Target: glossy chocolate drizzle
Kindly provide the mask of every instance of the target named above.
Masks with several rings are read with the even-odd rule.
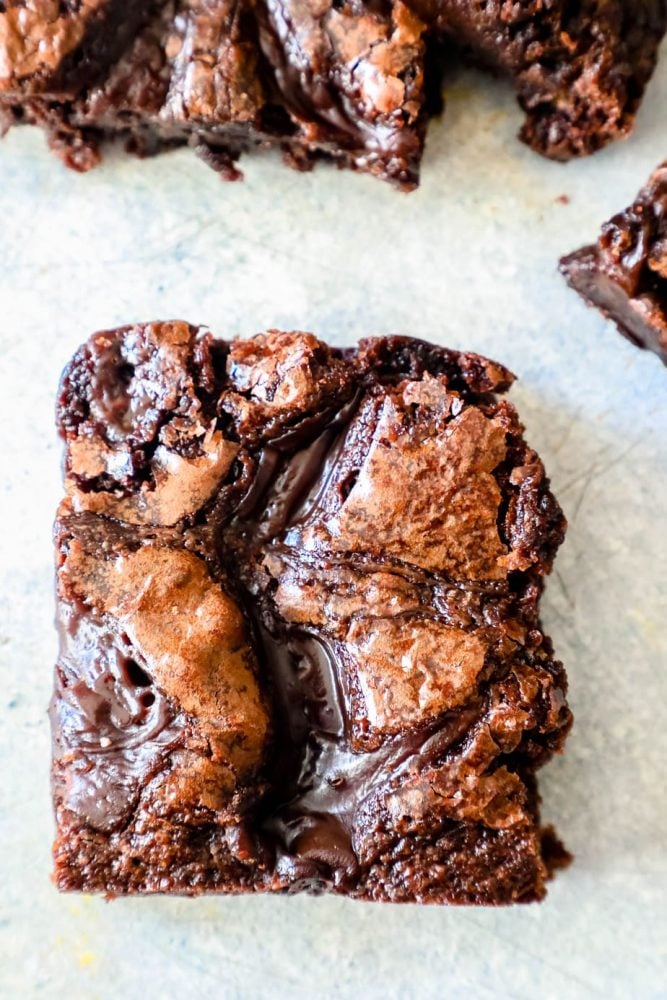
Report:
[[[433,725],[392,739],[376,750],[359,754],[350,748],[342,666],[334,643],[293,628],[278,640],[262,629],[262,642],[273,688],[281,738],[272,773],[273,794],[263,807],[266,816],[260,827],[274,841],[277,851],[277,869],[297,891],[307,886],[312,890],[331,881],[338,885],[357,873],[358,861],[354,846],[355,821],[365,800],[403,772],[433,764],[463,734],[475,717],[476,710],[454,713]]]
[[[56,790],[61,793],[68,809],[80,816],[93,828],[108,831],[118,828],[130,813],[141,788],[160,767],[170,751],[182,742],[184,718],[152,682],[146,672],[137,662],[127,640],[95,625],[91,620],[90,611],[63,605],[60,623],[61,654],[56,673],[56,686],[50,708],[57,756],[70,755],[70,763],[66,784],[60,784],[56,775]]]

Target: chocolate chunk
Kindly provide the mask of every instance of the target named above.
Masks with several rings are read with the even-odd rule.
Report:
[[[96,334],[77,352],[62,377],[57,423],[65,443],[65,496],[57,517],[59,652],[51,711],[54,741],[53,784],[58,830],[54,852],[57,886],[112,894],[142,892],[328,891],[375,900],[498,903],[541,899],[558,855],[555,838],[541,829],[534,773],[562,746],[570,726],[565,674],[540,626],[538,598],[566,526],[537,456],[527,447],[513,406],[499,397],[513,377],[493,362],[404,338],[364,340],[356,350],[334,350],[307,333],[274,332],[226,343],[181,322],[147,324]]]
[[[667,163],[656,170],[633,204],[604,225],[598,242],[563,258],[560,264],[561,271],[570,285],[590,304],[616,323],[621,333],[637,346],[653,351],[667,364]]]

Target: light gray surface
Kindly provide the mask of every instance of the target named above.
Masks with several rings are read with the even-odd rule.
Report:
[[[421,190],[406,197],[375,181],[323,168],[308,176],[295,175],[272,158],[245,162],[246,183],[227,186],[186,151],[144,163],[116,156],[85,178],[68,173],[46,154],[39,134],[16,130],[0,147],[0,430],[3,465],[0,518],[0,652],[3,686],[0,698],[0,996],[15,998],[297,997],[432,998],[654,998],[667,996],[666,722],[667,412],[667,373],[655,358],[634,349],[568,291],[554,269],[557,256],[593,236],[604,218],[626,204],[667,150],[667,63],[665,58],[633,139],[589,160],[564,167],[543,162],[513,140],[520,117],[508,89],[470,74],[452,91],[445,120],[431,127]],[[522,377],[513,394],[572,525],[546,596],[544,618],[569,672],[576,725],[565,756],[542,773],[545,811],[576,855],[576,863],[554,883],[546,904],[509,911],[447,910],[353,904],[326,898],[115,901],[58,896],[48,881],[52,827],[48,783],[49,736],[45,714],[54,656],[50,526],[59,491],[59,450],[51,419],[58,373],[72,351],[93,329],[159,316],[209,324],[219,335],[249,334],[270,326],[311,329],[341,345],[372,333],[403,331],[502,359]]]

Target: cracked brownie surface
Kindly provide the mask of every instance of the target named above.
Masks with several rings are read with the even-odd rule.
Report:
[[[144,324],[95,335],[75,354],[62,378],[57,419],[65,444],[65,488],[55,528],[60,646],[51,711],[54,741],[55,879],[59,888],[119,894],[145,892],[329,891],[372,900],[497,904],[541,899],[549,873],[567,858],[553,834],[541,827],[535,773],[562,746],[570,726],[565,673],[539,623],[539,595],[566,526],[538,456],[526,445],[516,410],[502,396],[514,377],[499,364],[404,337],[366,339],[354,350],[335,350],[308,333],[270,333],[228,343],[182,322]]]
[[[61,100],[73,97],[104,74],[156,7],[156,0],[66,0],[5,0],[0,6],[0,97],[18,98],[38,94]]]
[[[561,260],[561,271],[570,285],[590,304],[616,323],[621,333],[637,346],[653,351],[667,364],[667,164],[663,164],[653,174],[632,205],[605,224],[597,243],[583,248]]]

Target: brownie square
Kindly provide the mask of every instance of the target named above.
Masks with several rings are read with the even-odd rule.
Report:
[[[242,150],[263,139],[261,115],[266,96],[258,72],[257,32],[247,16],[240,16],[241,5],[226,0],[167,0],[102,80],[77,96],[76,100],[64,103],[32,98],[20,108],[23,119],[46,128],[50,146],[68,166],[84,172],[99,163],[101,145],[106,138],[121,137],[132,152],[147,156],[169,147],[189,143],[207,155],[215,167],[232,178],[238,175],[232,165]]]
[[[257,6],[262,51],[271,71],[282,105],[286,108],[296,131],[286,148],[298,163],[323,154],[343,165],[381,176],[409,189],[417,183],[426,127],[424,63],[426,25],[408,4],[398,0],[370,4],[364,0],[267,0]]]
[[[330,348],[310,334],[269,332],[247,340],[222,341],[183,322],[145,324],[96,334],[79,350],[63,373],[57,420],[65,445],[65,490],[55,528],[60,646],[51,711],[54,741],[55,881],[60,889],[108,893],[333,892],[361,899],[445,903],[501,904],[542,899],[550,872],[567,857],[553,834],[541,827],[535,773],[563,744],[571,723],[565,673],[540,625],[538,601],[566,524],[537,455],[526,445],[517,413],[502,396],[514,377],[499,364],[404,337],[365,339],[353,351]]]
[[[267,96],[259,75],[256,30],[246,6],[230,0],[181,0],[167,3],[101,85],[88,92],[68,110],[67,122],[98,145],[103,138],[118,135],[127,139],[132,150],[141,154],[152,153],[169,145],[189,143],[212,159],[213,165],[231,177],[238,176],[232,165],[242,151],[265,139],[262,116]]]
[[[667,365],[667,164],[663,164],[653,174],[632,205],[605,224],[597,242],[561,259],[560,268],[568,283],[590,304],[616,323],[621,333],[639,347],[654,351]]]

